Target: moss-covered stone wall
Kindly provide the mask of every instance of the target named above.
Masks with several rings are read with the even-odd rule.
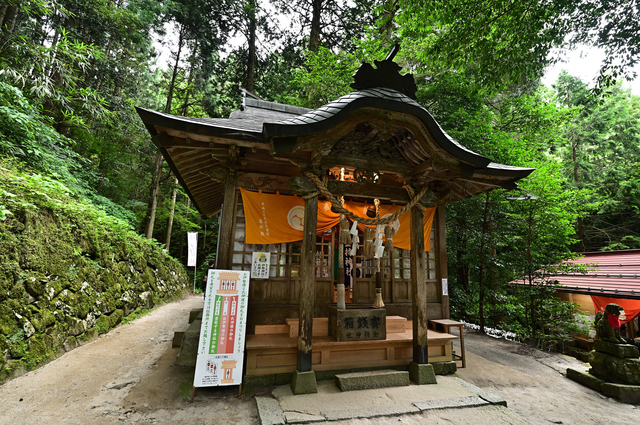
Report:
[[[0,223],[0,383],[19,375],[111,329],[132,313],[138,313],[157,304],[180,297],[190,282],[182,265],[164,254],[159,246],[137,235],[122,224],[86,203],[76,202],[62,194],[55,200],[51,195],[32,188],[24,192],[18,186],[10,187],[0,185],[0,210],[4,208]]]

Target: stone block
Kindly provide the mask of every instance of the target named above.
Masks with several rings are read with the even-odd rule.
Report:
[[[620,401],[625,403],[634,404],[640,404],[640,386],[636,385],[626,385],[610,383],[602,383],[602,394],[611,397],[615,398]]]
[[[339,370],[316,371],[315,372],[317,381],[331,380],[335,379],[336,375],[348,373],[352,372],[352,370],[350,369],[343,369]]]
[[[200,319],[193,321],[185,333],[183,337],[180,351],[175,364],[179,366],[195,367],[197,355],[201,323]]]
[[[600,379],[589,373],[580,371],[574,369],[568,368],[567,371],[567,377],[572,380],[580,384],[593,390],[599,392],[603,392],[601,387],[604,382]]]
[[[193,323],[196,319],[202,319],[202,316],[203,308],[195,308],[197,309],[192,309],[189,314],[189,318],[188,322],[189,324]]]
[[[456,373],[457,369],[457,366],[455,361],[450,361],[452,362],[440,362],[432,363],[434,369],[434,373],[437,375],[448,375]]]
[[[254,388],[267,387],[276,385],[276,374],[270,374],[268,375],[248,375],[244,376],[243,381],[243,386],[250,388]]]
[[[291,389],[294,395],[305,394],[312,394],[317,393],[317,384],[314,371],[300,372],[296,370],[293,374],[291,384]]]
[[[622,358],[597,351],[593,351],[590,355],[589,360],[591,367],[590,372],[597,377],[608,382],[630,385],[640,385],[640,358]]]
[[[425,402],[414,402],[412,403],[422,411],[429,410],[444,409],[468,407],[488,406],[490,403],[478,396],[469,396],[467,397],[429,400]]]
[[[489,403],[493,405],[500,405],[508,408],[507,401],[500,397],[486,390],[480,388],[462,379],[456,377],[455,380],[462,386],[468,390],[476,394],[481,398]]]
[[[394,387],[410,385],[409,373],[405,371],[383,370],[378,371],[359,372],[336,375],[336,385],[343,391],[348,391],[368,389]]]
[[[184,331],[176,331],[175,330],[174,335],[172,342],[172,347],[179,347],[182,345],[182,341],[185,333]]]
[[[638,347],[630,344],[616,344],[601,340],[594,340],[594,348],[596,352],[604,353],[620,358],[639,358],[639,352]]]
[[[281,373],[275,375],[275,385],[283,385],[290,384],[292,380],[292,373]]]
[[[79,345],[84,345],[98,338],[99,334],[98,329],[94,328],[91,328],[87,330],[77,338]]]
[[[325,422],[325,416],[307,414],[298,412],[284,412],[285,419],[287,424],[301,424],[310,423]]]
[[[269,397],[256,396],[255,398],[259,417],[261,425],[284,425],[285,423],[283,412],[277,400]]]
[[[418,364],[412,361],[409,366],[409,373],[411,381],[419,385],[432,384],[437,384],[436,376],[434,372],[433,364]]]

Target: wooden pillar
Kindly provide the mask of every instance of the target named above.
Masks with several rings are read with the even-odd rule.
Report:
[[[225,189],[221,215],[219,222],[219,228],[220,230],[217,250],[216,265],[217,269],[229,270],[231,267],[233,235],[233,221],[235,209],[236,195],[236,187],[232,185],[225,185]]]
[[[436,257],[436,278],[439,282],[438,286],[441,298],[442,318],[446,319],[450,319],[450,313],[448,283],[445,285],[444,282],[448,280],[447,256],[446,245],[446,223],[445,219],[446,207],[443,205],[438,205],[436,210],[435,225],[435,239],[436,247],[435,251]],[[443,286],[446,286],[446,291],[447,295],[444,295]]]
[[[424,215],[422,211],[416,207],[412,207],[410,212],[411,216],[411,239],[411,254],[410,261],[412,284],[412,310],[413,332],[413,362],[419,365],[428,363],[427,328],[428,330],[427,309],[427,295],[425,253],[424,228]]]
[[[315,293],[315,265],[316,237],[318,202],[318,197],[315,196],[305,201],[304,223],[301,259],[301,283],[299,295],[299,328],[298,337],[297,372],[308,372],[312,370],[312,339]]]

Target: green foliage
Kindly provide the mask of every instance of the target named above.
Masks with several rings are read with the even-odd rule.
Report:
[[[575,120],[560,128],[559,136],[552,146],[553,156],[563,164],[562,171],[567,181],[576,188],[589,188],[593,193],[590,202],[599,206],[597,212],[585,218],[578,236],[581,240],[579,250],[588,251],[634,246],[633,240],[640,235],[635,229],[640,225],[640,200],[637,189],[640,179],[640,97],[632,95],[618,85],[612,86],[605,96],[593,97],[584,82],[563,72],[554,86],[558,103],[580,111]],[[623,239],[631,243],[624,243]]]
[[[572,256],[570,248],[575,240],[576,219],[585,215],[593,206],[587,202],[590,191],[573,188],[564,182],[559,164],[549,161],[545,154],[549,141],[557,138],[557,128],[569,123],[575,115],[575,110],[558,107],[546,92],[519,93],[515,91],[501,93],[490,98],[475,97],[475,102],[465,103],[456,95],[453,102],[437,101],[442,113],[451,106],[453,116],[462,117],[463,124],[454,128],[450,134],[467,146],[499,162],[537,169],[530,176],[520,182],[520,190],[515,192],[495,191],[459,202],[448,208],[448,241],[452,315],[485,326],[516,331],[521,338],[535,345],[550,340],[541,321],[556,311],[554,318],[560,321],[561,304],[548,298],[554,287],[538,283],[538,271]],[[509,283],[522,277],[526,276],[531,285],[521,292],[513,292]],[[569,334],[570,322],[561,322],[566,324]]]
[[[26,38],[19,36],[9,42],[13,50],[0,52],[0,75],[7,81],[23,87],[32,99],[39,102],[46,113],[54,118],[56,125],[62,125],[66,127],[86,125],[82,115],[97,118],[102,117],[108,113],[105,100],[92,88],[82,86],[87,62],[100,59],[102,53],[96,48],[68,38],[66,31],[62,29],[56,44],[50,46],[34,45]]]
[[[513,84],[520,85],[537,79],[542,76],[546,66],[559,60],[559,56],[554,49],[574,46],[577,42],[607,49],[607,57],[601,65],[597,85],[601,89],[613,84],[623,76],[630,78],[634,77],[633,66],[639,61],[640,27],[635,3],[582,0],[521,2],[498,0],[468,1],[464,0],[446,1],[401,0],[396,3],[398,31],[402,38],[426,40],[423,50],[417,51],[417,58],[432,69],[462,73],[472,80],[472,84],[485,93],[494,93]]]
[[[137,310],[139,314],[150,306],[172,299],[188,286],[188,278],[182,267],[172,258],[165,256],[157,243],[140,237],[125,223],[98,209],[86,199],[55,179],[36,173],[15,161],[1,160],[0,165],[0,201],[11,214],[0,223],[0,374],[0,381],[10,378],[19,364],[29,371],[61,352],[61,348],[94,338],[117,325],[126,313]]]
[[[374,60],[382,60],[388,52],[384,51],[385,47],[380,43],[363,40],[358,43],[355,53],[349,53],[341,50],[337,52],[325,47],[320,47],[317,52],[304,51],[305,59],[304,67],[295,68],[292,72],[292,94],[280,96],[283,102],[310,108],[317,108],[353,91],[350,86],[353,75],[362,62],[368,62],[373,63]]]

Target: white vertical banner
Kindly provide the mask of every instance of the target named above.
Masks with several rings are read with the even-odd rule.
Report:
[[[198,232],[188,232],[187,237],[188,235],[188,255],[187,266],[192,267],[196,267],[197,247],[197,238]]]
[[[200,387],[234,385],[240,385],[242,381],[247,308],[248,302],[249,277],[250,273],[246,271],[209,270],[197,356],[193,387]]]

